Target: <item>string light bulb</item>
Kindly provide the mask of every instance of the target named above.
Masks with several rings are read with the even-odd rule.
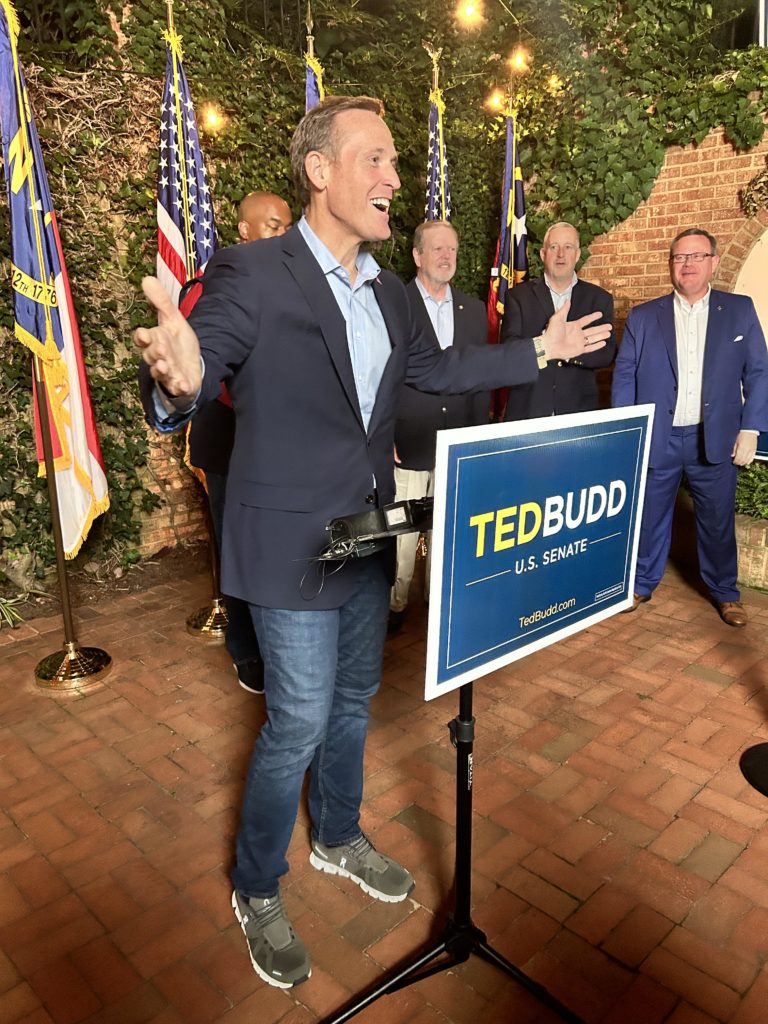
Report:
[[[455,17],[460,24],[467,28],[474,28],[479,26],[483,20],[482,0],[460,0],[455,12]]]
[[[529,55],[527,50],[521,46],[518,46],[509,58],[508,63],[513,72],[518,73],[526,72],[528,68]]]
[[[200,110],[201,118],[201,129],[209,134],[216,134],[222,130],[226,122],[226,118],[220,109],[214,104],[209,102],[203,105]]]
[[[503,108],[505,101],[505,95],[501,90],[495,89],[486,99],[485,104],[491,111],[499,111]]]

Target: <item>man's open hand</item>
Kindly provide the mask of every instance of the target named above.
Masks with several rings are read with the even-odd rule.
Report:
[[[612,325],[607,323],[595,324],[603,315],[599,310],[572,321],[567,321],[567,315],[570,308],[570,301],[566,301],[561,309],[551,317],[543,335],[544,347],[547,359],[572,359],[604,347],[612,329]]]
[[[138,328],[134,335],[134,342],[141,352],[143,360],[149,365],[152,378],[163,386],[169,394],[178,397],[195,397],[200,390],[202,380],[199,342],[196,335],[157,278],[145,277],[142,281],[142,288],[147,299],[157,312],[158,326],[150,328]]]

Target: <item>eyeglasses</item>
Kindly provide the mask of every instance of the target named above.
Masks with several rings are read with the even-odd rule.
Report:
[[[669,262],[676,264],[683,264],[689,261],[699,263],[708,258],[714,257],[715,253],[694,252],[696,253],[678,254],[674,254],[669,257]]]

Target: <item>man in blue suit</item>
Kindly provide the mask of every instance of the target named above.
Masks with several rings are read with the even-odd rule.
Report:
[[[414,320],[404,284],[382,269],[362,244],[389,238],[389,205],[399,185],[396,150],[378,99],[335,96],[315,106],[298,124],[290,150],[293,173],[304,217],[282,237],[218,251],[206,267],[202,296],[186,322],[155,279],[144,280],[144,292],[158,313],[158,327],[138,329],[135,340],[157,386],[147,414],[160,430],[173,430],[218,394],[221,379],[227,382],[236,416],[235,443],[228,474],[222,557],[223,590],[248,602],[264,660],[267,719],[256,740],[246,782],[233,873],[233,903],[256,973],[271,985],[288,988],[310,977],[309,958],[284,909],[279,888],[306,770],[310,770],[308,801],[312,828],[310,862],[318,870],[348,878],[374,897],[391,903],[405,899],[415,883],[407,870],[373,848],[359,824],[369,703],[379,685],[394,553],[349,560],[327,572],[317,558],[329,540],[324,526],[332,518],[385,506],[394,499],[393,451],[396,404],[405,382],[432,392],[461,392],[532,380],[548,358],[579,356],[604,344],[610,324],[592,326],[598,314],[566,323],[566,311],[553,317],[542,335],[514,354],[503,346],[436,347]]]
[[[673,293],[633,308],[629,314],[613,377],[613,406],[654,403],[655,409],[635,583],[633,610],[650,599],[664,572],[670,544],[675,499],[683,473],[688,480],[694,503],[700,573],[725,623],[740,628],[748,622],[737,585],[737,553],[734,510],[737,468],[753,462],[759,432],[768,428],[768,355],[764,338],[751,298],[712,290],[709,283],[719,263],[715,238],[703,229],[692,228],[679,233],[671,244],[669,262]]]

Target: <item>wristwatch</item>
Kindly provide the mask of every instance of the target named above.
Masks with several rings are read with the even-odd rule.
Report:
[[[543,370],[547,365],[547,357],[544,345],[544,338],[542,334],[533,338],[533,342],[538,366],[539,370]]]

